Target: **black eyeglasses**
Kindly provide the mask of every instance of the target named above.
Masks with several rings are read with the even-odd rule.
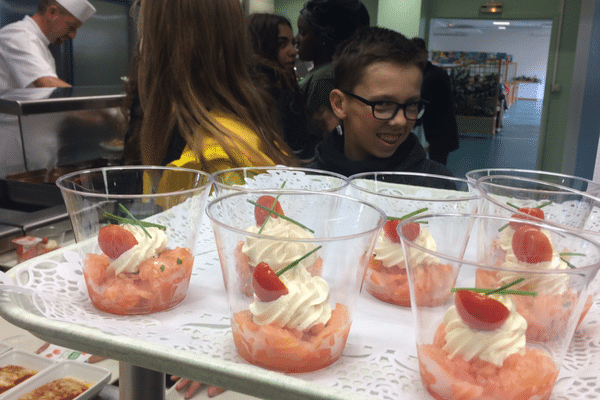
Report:
[[[380,120],[389,120],[394,119],[400,109],[402,109],[407,120],[416,120],[422,117],[425,110],[426,100],[420,100],[416,102],[411,102],[402,104],[390,101],[370,101],[353,93],[344,91],[344,93],[358,100],[372,108],[373,117]]]

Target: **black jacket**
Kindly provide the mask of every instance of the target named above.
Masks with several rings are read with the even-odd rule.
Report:
[[[440,67],[428,62],[427,66],[425,70],[421,90],[421,97],[428,102],[426,106],[424,115],[417,125],[422,123],[425,137],[431,147],[444,148],[449,152],[459,149],[459,140],[457,123],[455,115],[453,96],[450,79],[446,71]]]
[[[344,155],[344,136],[338,134],[335,128],[324,141],[317,145],[314,161],[308,164],[309,168],[319,169],[338,173],[349,177],[357,173],[368,172],[391,171],[416,172],[447,176],[453,177],[452,172],[443,165],[428,159],[424,150],[414,133],[410,133],[407,139],[402,143],[390,158],[378,158],[374,157],[365,161],[351,161]]]

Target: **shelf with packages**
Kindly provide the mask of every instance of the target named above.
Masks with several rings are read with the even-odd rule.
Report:
[[[516,68],[516,64],[499,59],[488,59],[483,61],[467,63],[445,67],[450,77],[455,104],[455,109],[459,132],[468,133],[485,134],[494,139],[496,131],[501,125],[501,120],[504,109],[500,96],[500,87],[511,80]],[[512,104],[512,101],[507,101],[507,105]]]
[[[411,309],[380,302],[364,291],[359,298],[343,357],[330,367],[312,373],[286,374],[267,370],[248,364],[238,356],[232,337],[226,295],[213,232],[208,221],[203,221],[199,230],[196,259],[187,297],[177,306],[169,311],[139,316],[117,316],[98,311],[91,305],[81,272],[82,262],[76,243],[19,265],[8,272],[17,284],[33,291],[17,292],[3,291],[0,295],[0,314],[9,322],[31,332],[42,340],[77,350],[86,351],[134,366],[138,374],[130,383],[122,373],[120,385],[143,385],[144,372],[170,373],[263,399],[345,400],[350,399],[430,399],[421,382],[416,351]],[[576,334],[563,366],[552,399],[585,399],[589,391],[600,391],[600,379],[597,372],[600,368],[600,302],[597,298],[594,305]],[[147,392],[128,398],[151,400]]]

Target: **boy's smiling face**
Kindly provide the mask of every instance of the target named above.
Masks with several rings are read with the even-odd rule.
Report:
[[[344,131],[344,152],[347,158],[354,161],[363,161],[372,157],[385,158],[391,157],[398,148],[406,139],[417,121],[406,119],[403,110],[399,110],[396,116],[390,120],[379,120],[374,117],[370,106],[336,89],[330,95],[333,110],[337,117],[343,121]],[[422,72],[417,66],[400,64],[391,62],[376,62],[365,68],[362,79],[351,92],[369,101],[390,101],[402,104],[420,100],[420,90],[423,76]]]

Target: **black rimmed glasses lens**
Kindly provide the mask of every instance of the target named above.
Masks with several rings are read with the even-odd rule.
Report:
[[[389,101],[370,101],[362,97],[350,92],[343,92],[346,94],[358,100],[372,108],[373,117],[380,120],[389,120],[394,119],[400,109],[402,109],[407,120],[416,120],[422,117],[425,110],[425,101],[421,100],[416,102],[410,102],[402,104]]]

